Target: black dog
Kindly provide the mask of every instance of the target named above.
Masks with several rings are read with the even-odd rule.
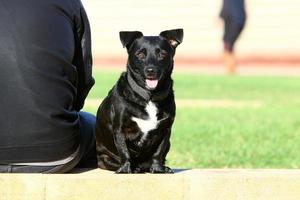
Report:
[[[173,123],[175,115],[175,106],[173,88],[173,82],[171,78],[171,74],[173,69],[173,58],[177,45],[181,43],[183,38],[183,30],[181,29],[162,31],[159,36],[145,36],[140,32],[136,31],[132,32],[120,32],[120,38],[123,46],[127,48],[128,56],[127,71],[122,73],[118,81],[109,93],[100,106],[97,113],[97,123],[96,130],[98,166],[104,169],[113,170],[119,173],[141,173],[145,172],[158,173],[172,173],[171,169],[165,166],[165,159],[170,147],[170,141],[171,127]]]

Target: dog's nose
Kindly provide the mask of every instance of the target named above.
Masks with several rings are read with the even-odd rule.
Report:
[[[153,67],[148,67],[150,68],[146,68],[146,70],[145,70],[147,74],[151,74],[155,73],[155,71]]]
[[[148,67],[145,69],[145,73],[146,77],[151,78],[155,78],[157,74],[157,70],[153,67]]]

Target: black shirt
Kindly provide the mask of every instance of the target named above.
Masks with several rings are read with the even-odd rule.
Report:
[[[37,162],[58,160],[66,157],[75,151],[79,143],[79,120],[78,111],[83,107],[84,101],[90,89],[94,83],[91,73],[92,67],[90,29],[87,17],[80,0],[0,0],[0,129],[0,164],[20,162]]]

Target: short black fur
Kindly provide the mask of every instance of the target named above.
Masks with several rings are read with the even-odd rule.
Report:
[[[132,32],[120,32],[120,38],[123,46],[127,48],[128,55],[127,70],[122,73],[117,83],[111,90],[98,109],[96,131],[98,166],[103,169],[113,170],[119,173],[141,173],[145,172],[156,173],[172,173],[171,169],[165,165],[165,158],[170,148],[170,142],[171,128],[174,121],[176,108],[175,105],[173,89],[173,82],[171,78],[173,67],[173,59],[177,45],[182,42],[183,34],[183,29],[181,29],[163,31],[159,36],[143,36],[141,32],[136,31]],[[143,132],[138,124],[133,118],[137,118],[144,121],[150,117],[146,109],[150,104],[156,108],[155,127],[146,134]]]

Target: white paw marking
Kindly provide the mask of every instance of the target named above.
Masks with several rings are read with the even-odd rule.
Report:
[[[159,121],[157,119],[157,114],[158,110],[156,106],[153,102],[150,101],[147,105],[145,109],[148,115],[148,117],[145,121],[145,119],[135,118],[137,117],[132,117],[132,120],[136,122],[138,126],[143,133],[141,140],[145,140],[147,136],[148,132],[154,129],[156,129]]]

